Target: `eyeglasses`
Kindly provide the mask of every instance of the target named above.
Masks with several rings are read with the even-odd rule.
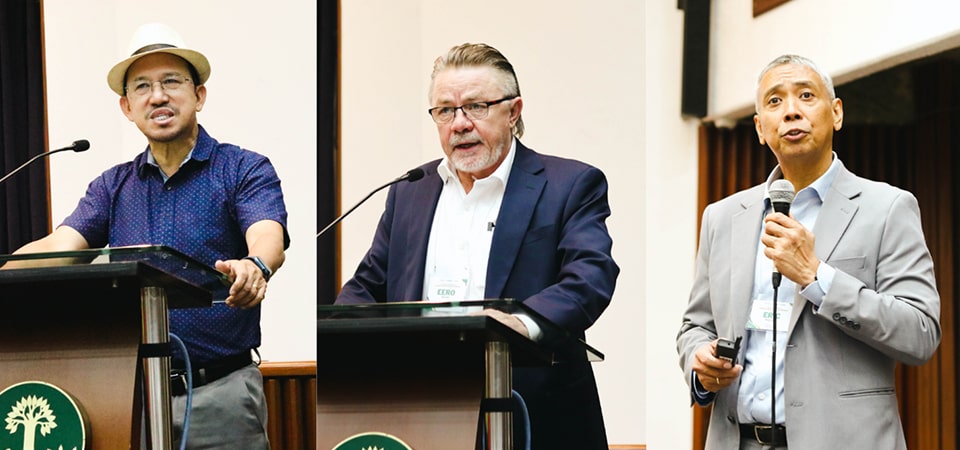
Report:
[[[189,78],[178,75],[170,75],[158,81],[140,80],[136,80],[133,84],[126,86],[127,93],[131,92],[137,96],[145,96],[151,94],[153,91],[153,85],[159,83],[163,91],[168,93],[179,90],[185,82],[191,81]]]
[[[473,120],[480,120],[485,118],[489,112],[489,107],[503,102],[517,98],[519,96],[509,96],[497,100],[482,102],[476,102],[462,105],[457,107],[447,106],[436,107],[428,109],[427,111],[435,122],[439,124],[448,123],[454,119],[457,110],[462,110],[465,116]]]

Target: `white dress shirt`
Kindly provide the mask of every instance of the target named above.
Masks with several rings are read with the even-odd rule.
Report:
[[[470,193],[466,192],[458,177],[457,172],[447,157],[442,158],[437,172],[443,183],[428,241],[424,279],[423,299],[427,301],[485,300],[486,276],[491,244],[503,197],[516,153],[516,140],[514,140],[505,159],[491,175],[482,179],[475,179]],[[527,315],[514,315],[525,324],[531,339],[538,340],[542,334],[538,325]],[[468,308],[447,309],[447,313],[460,314],[471,312]],[[434,310],[426,314],[437,314]]]

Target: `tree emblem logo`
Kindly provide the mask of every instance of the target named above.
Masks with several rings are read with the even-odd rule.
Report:
[[[413,450],[408,445],[396,437],[388,434],[376,432],[366,432],[349,437],[333,448],[333,450]]]
[[[89,433],[89,423],[79,404],[68,394],[58,387],[48,383],[36,381],[29,381],[13,385],[0,392],[0,417],[5,415],[3,423],[4,427],[0,432],[0,450],[86,450]]]

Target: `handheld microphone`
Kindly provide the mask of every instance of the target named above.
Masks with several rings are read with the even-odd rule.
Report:
[[[789,215],[790,208],[795,196],[795,189],[792,183],[784,178],[773,181],[769,189],[769,193],[773,210],[785,215]],[[774,288],[779,287],[781,280],[781,274],[774,268],[772,276],[772,280]]]
[[[70,146],[38,154],[27,161],[1,178],[0,179],[0,185],[9,178],[20,171],[27,166],[38,159],[51,155],[55,153],[70,150],[77,152],[82,152],[88,150],[90,146],[89,142],[83,139],[75,141]]]
[[[776,427],[777,423],[776,416],[776,374],[777,360],[776,356],[777,350],[777,323],[778,319],[777,304],[778,289],[781,282],[782,276],[775,267],[772,274],[773,292],[772,313],[773,317],[772,332],[771,373],[771,425]],[[790,181],[783,179],[777,179],[771,185],[769,191],[772,206],[775,211],[789,216],[790,207],[795,197],[795,188]]]
[[[375,189],[368,194],[347,211],[338,217],[319,232],[318,232],[316,237],[318,238],[331,228],[342,220],[353,211],[373,195],[383,189],[387,187],[405,180],[410,182],[414,182],[424,177],[424,171],[419,168],[415,168],[408,171],[403,175]]]

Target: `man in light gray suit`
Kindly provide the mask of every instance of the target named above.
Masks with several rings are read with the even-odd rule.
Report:
[[[769,146],[779,163],[764,183],[709,205],[703,213],[695,278],[676,343],[684,376],[690,385],[692,401],[702,406],[713,404],[706,445],[708,449],[764,449],[792,447],[796,449],[906,449],[895,391],[895,363],[921,365],[933,355],[941,339],[939,295],[935,283],[932,259],[924,240],[918,203],[911,193],[886,184],[861,178],[847,170],[832,150],[833,133],[842,127],[843,109],[829,77],[807,58],[787,54],[774,60],[762,71],[758,82],[755,124],[760,143]],[[789,215],[772,211],[769,187],[780,178],[790,181],[797,190]],[[744,337],[739,357],[731,362],[716,357],[717,339]],[[773,271],[783,274],[778,288],[773,288]]]

